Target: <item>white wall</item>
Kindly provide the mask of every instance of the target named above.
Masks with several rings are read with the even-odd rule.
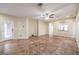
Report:
[[[15,19],[15,17],[12,17],[8,15],[0,14],[0,39],[5,39],[4,36],[4,24],[7,23],[13,23],[13,19]],[[13,35],[13,34],[12,33],[12,35]]]
[[[2,21],[3,18],[1,14],[0,17],[0,40],[4,39],[3,38],[3,31],[4,33],[3,28],[3,19]]]
[[[53,23],[48,23],[49,27],[48,25],[49,36],[53,36]]]
[[[27,21],[28,19],[20,17],[15,20],[14,21],[14,38],[26,38],[26,35],[27,31],[26,33],[27,27],[26,29],[27,25]]]
[[[26,29],[25,34],[26,32],[26,37],[28,40],[29,36],[29,20],[27,16],[26,19]]]
[[[48,24],[47,23],[42,21],[38,21],[38,36],[48,34]]]
[[[26,33],[27,25],[26,23],[28,22],[26,21],[27,19],[23,17],[9,16],[11,15],[0,14],[0,40],[3,39],[5,39],[4,34],[4,24],[7,23],[13,23],[13,29],[12,38],[14,39],[23,38],[27,38],[26,34],[28,31]]]
[[[29,20],[29,36],[35,35],[36,37],[38,33],[38,31],[37,33],[38,29],[38,24],[37,20],[34,19],[30,17]]]
[[[79,49],[79,8],[78,11],[76,19],[76,39],[78,47]]]
[[[36,20],[32,18],[28,17],[20,17],[8,15],[4,14],[0,14],[0,39],[4,39],[4,26],[2,26],[6,23],[10,23],[8,22],[13,23],[13,29],[12,38],[15,39],[24,38],[28,38],[32,35],[34,34],[35,35],[40,35],[38,36],[48,34],[48,24],[45,22]]]
[[[60,31],[59,28],[60,23],[61,25],[62,20],[54,22],[53,24],[53,28],[54,32],[53,30],[54,35],[63,36],[67,37],[71,37],[75,38],[75,19],[66,19],[65,21],[68,26],[68,31]]]
[[[37,20],[33,19],[30,17],[26,17],[22,18],[20,17],[16,20],[15,21],[15,29],[17,29],[13,32],[15,32],[15,38],[27,38],[28,40],[29,37],[33,35],[37,35]]]

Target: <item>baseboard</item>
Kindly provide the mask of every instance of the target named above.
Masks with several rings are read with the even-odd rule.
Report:
[[[67,38],[74,38],[75,40],[75,37],[68,36],[58,35],[52,35],[55,36],[59,36]]]
[[[39,36],[43,36],[48,35],[50,34],[43,34],[41,35],[37,35]]]

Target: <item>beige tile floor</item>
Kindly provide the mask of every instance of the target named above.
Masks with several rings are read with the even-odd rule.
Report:
[[[8,40],[1,42],[0,43],[0,54],[3,55],[78,55],[79,54],[79,50],[76,43],[76,40],[72,38],[59,36],[54,36],[50,37],[47,35],[43,35],[45,36],[36,37],[32,37],[28,39],[16,39]]]

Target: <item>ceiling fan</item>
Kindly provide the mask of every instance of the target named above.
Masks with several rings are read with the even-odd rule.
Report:
[[[55,14],[51,14],[50,13],[49,18],[54,18],[55,16]]]
[[[38,7],[42,7],[43,5],[43,3],[38,3],[37,5]]]
[[[52,14],[52,11],[48,12],[43,11],[46,12],[42,14],[42,17],[45,18],[46,17],[51,18],[55,18],[55,14]],[[38,3],[37,5],[41,10],[43,8],[44,10],[43,5],[45,4],[42,3]]]

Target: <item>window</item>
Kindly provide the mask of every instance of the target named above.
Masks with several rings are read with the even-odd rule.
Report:
[[[69,25],[63,24],[59,26],[59,30],[62,31],[68,31],[68,26]]]

